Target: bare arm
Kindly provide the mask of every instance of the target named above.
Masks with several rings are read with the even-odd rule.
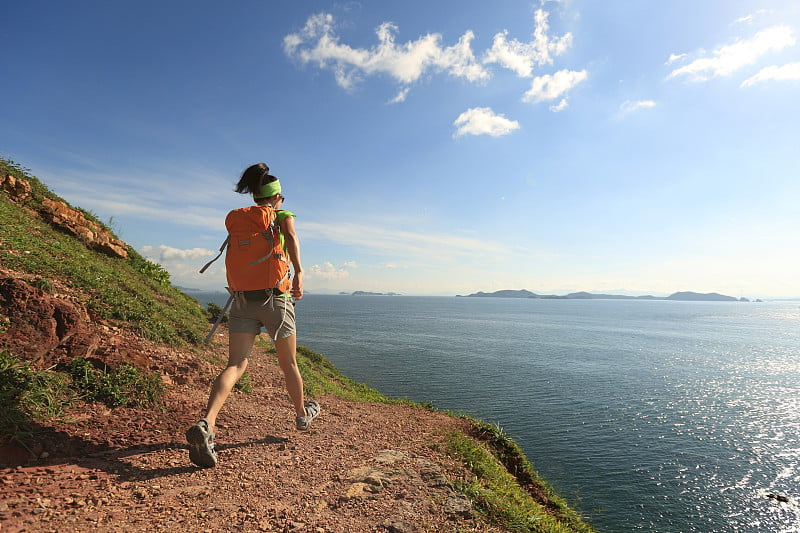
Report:
[[[288,216],[281,222],[281,230],[284,236],[286,250],[288,254],[294,270],[294,277],[292,283],[291,293],[293,297],[299,300],[303,295],[303,272],[300,255],[300,243],[295,229],[293,216]]]

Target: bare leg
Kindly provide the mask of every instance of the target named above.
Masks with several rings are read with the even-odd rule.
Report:
[[[229,333],[229,358],[226,366],[214,381],[205,416],[212,431],[214,431],[216,419],[220,410],[236,384],[248,366],[248,357],[254,345],[256,334],[246,333]]]
[[[279,364],[286,380],[287,391],[292,401],[296,412],[296,416],[306,416],[304,401],[303,380],[296,362],[296,335],[292,335],[275,341]]]

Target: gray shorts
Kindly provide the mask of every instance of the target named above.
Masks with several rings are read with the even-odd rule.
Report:
[[[229,332],[234,333],[247,333],[260,334],[262,326],[266,329],[272,339],[282,339],[296,334],[296,326],[294,308],[294,304],[291,298],[279,295],[272,295],[270,299],[265,291],[244,291],[242,296],[235,298],[231,308],[229,322]]]

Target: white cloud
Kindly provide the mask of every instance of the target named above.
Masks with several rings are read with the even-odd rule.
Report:
[[[213,257],[218,252],[202,248],[180,249],[164,245],[152,246],[146,245],[139,248],[142,255],[153,261],[163,265],[166,263],[200,259]]]
[[[392,104],[398,103],[401,103],[405,101],[410,90],[410,88],[406,87],[402,89],[398,92],[398,93],[393,99],[388,102]]]
[[[505,31],[495,35],[492,48],[485,53],[484,60],[484,64],[499,63],[504,67],[515,72],[519,77],[531,77],[534,63],[533,59],[524,49],[527,45],[515,40],[509,43],[506,39],[509,32]]]
[[[550,110],[553,112],[559,112],[565,110],[568,106],[568,100],[564,97],[558,104],[550,106]]]
[[[489,135],[495,137],[506,135],[520,128],[519,122],[508,119],[501,115],[496,114],[489,107],[482,107],[478,108],[471,108],[461,114],[453,123],[458,128],[453,136],[474,135]]]
[[[762,9],[750,15],[744,16],[739,18],[735,20],[733,24],[752,24],[757,17],[766,13],[766,10]]]
[[[680,54],[676,54],[672,53],[669,57],[666,63],[667,64],[671,64],[688,57],[687,53]]]
[[[705,81],[715,77],[727,76],[746,66],[756,63],[761,57],[769,52],[776,52],[795,44],[796,40],[788,26],[780,25],[760,31],[750,39],[736,41],[735,43],[718,48],[712,52],[712,56],[697,59],[686,65],[671,71],[669,78],[684,76],[697,81]]]
[[[470,81],[476,81],[490,79],[490,74],[478,63],[471,49],[471,42],[474,38],[474,33],[468,30],[460,39],[456,45],[444,49],[441,54],[442,58],[441,62],[437,66],[442,67],[451,74],[456,76],[465,78]],[[437,35],[437,41],[441,37]]]
[[[777,81],[800,80],[800,62],[796,62],[780,66],[775,65],[763,68],[758,73],[744,81],[740,87],[748,87],[760,83],[768,81]]]
[[[442,46],[440,34],[428,34],[402,44],[395,43],[395,38],[398,28],[390,22],[383,23],[376,30],[378,44],[369,49],[355,48],[340,43],[335,31],[333,15],[322,13],[310,17],[301,31],[287,35],[284,39],[284,50],[286,54],[304,64],[310,63],[333,70],[337,82],[343,89],[351,89],[365,75],[385,74],[405,85],[418,81],[427,71],[442,71],[454,76],[473,81],[488,79],[490,74],[476,61],[470,46],[475,34],[471,31],[466,31],[454,46]]]
[[[497,33],[494,37],[492,48],[484,54],[483,63],[488,64],[497,63],[503,67],[513,71],[520,77],[531,77],[535,66],[553,64],[553,57],[563,54],[572,44],[572,33],[567,33],[560,37],[552,37],[548,35],[549,28],[547,12],[542,9],[538,9],[535,14],[535,27],[532,41],[524,43],[515,39],[508,41],[508,31]]]
[[[652,108],[656,106],[655,102],[651,100],[642,100],[638,101],[627,101],[623,102],[620,106],[620,111],[624,114],[626,114],[640,110]]]
[[[523,95],[523,102],[535,103],[553,100],[560,98],[577,85],[587,79],[588,75],[586,70],[578,71],[572,71],[564,69],[552,74],[537,77],[533,79],[530,89]]]
[[[348,268],[353,268],[353,263],[346,263],[340,267],[335,267],[331,262],[326,262],[320,265],[314,265],[309,268],[309,279],[316,279],[333,280],[347,278],[350,274]]]
[[[340,42],[333,15],[326,13],[320,13],[309,17],[301,30],[284,36],[284,54],[304,65],[309,64],[331,71],[340,87],[349,91],[368,76],[386,75],[401,84],[401,88],[387,103],[394,104],[406,101],[411,86],[429,73],[442,73],[473,82],[486,81],[492,76],[486,66],[495,64],[515,72],[519,77],[531,78],[536,67],[554,64],[554,58],[565,53],[572,46],[573,37],[570,31],[560,36],[551,35],[547,11],[539,7],[534,14],[534,30],[530,41],[524,42],[509,37],[508,30],[497,33],[494,37],[492,46],[478,61],[471,47],[476,35],[470,30],[465,31],[456,44],[445,46],[439,33],[430,33],[402,43],[397,42],[398,27],[390,22],[384,22],[376,28],[377,43],[369,48],[357,48]],[[557,111],[566,108],[565,100],[552,108]]]
[[[220,289],[226,285],[224,260],[222,256],[205,274],[200,275],[199,270],[203,264],[217,255],[218,250],[211,250],[200,248],[180,249],[164,245],[152,246],[146,245],[139,248],[139,252],[146,258],[160,265],[169,272],[172,282],[180,286],[189,287],[204,287],[210,289]]]

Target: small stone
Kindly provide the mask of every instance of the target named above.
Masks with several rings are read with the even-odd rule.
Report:
[[[391,464],[400,461],[407,460],[409,457],[407,453],[401,451],[384,449],[380,451],[376,458],[375,457],[376,462],[387,464]]]
[[[351,485],[341,499],[345,501],[360,499],[370,499],[375,498],[374,488],[380,490],[380,488],[360,482],[356,482]]]
[[[399,519],[389,519],[382,524],[385,529],[390,533],[413,533],[417,531],[415,525],[407,521]]]
[[[462,496],[453,494],[448,497],[443,508],[444,513],[452,517],[457,517],[468,518],[472,516],[472,506],[470,501],[466,498]]]

